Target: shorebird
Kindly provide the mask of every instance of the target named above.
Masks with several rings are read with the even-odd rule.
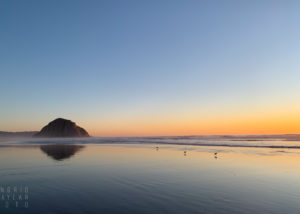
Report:
[[[219,153],[215,152],[214,154],[214,158],[217,159],[218,158],[217,155]]]

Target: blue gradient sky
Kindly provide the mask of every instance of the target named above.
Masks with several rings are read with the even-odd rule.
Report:
[[[57,117],[69,118],[86,128],[94,135],[106,136],[195,134],[252,133],[273,133],[300,132],[300,8],[300,1],[191,1],[187,0],[177,1],[74,1],[17,1],[5,0],[0,2],[0,91],[1,95],[0,130],[14,131],[29,130],[38,130],[44,125]],[[254,124],[261,123],[260,119],[269,120],[264,126],[256,128]]]

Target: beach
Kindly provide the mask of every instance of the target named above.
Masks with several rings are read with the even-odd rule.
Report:
[[[55,144],[55,139],[53,144],[23,143],[18,142],[10,145],[5,144],[0,147],[0,172],[2,195],[0,206],[0,213],[55,213],[221,213],[299,213],[300,187],[300,150],[289,148],[265,148],[214,146],[209,146],[127,143],[113,143]],[[7,187],[19,189],[15,192],[7,193]],[[22,200],[12,199],[13,194],[22,196]],[[27,194],[23,193],[27,187]]]

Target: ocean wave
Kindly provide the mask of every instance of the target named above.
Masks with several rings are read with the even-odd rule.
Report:
[[[170,137],[141,137],[119,138],[99,138],[95,137],[87,138],[31,138],[15,139],[11,141],[2,141],[0,145],[27,145],[50,144],[151,144],[160,145],[158,144],[167,145],[206,146],[236,147],[242,147],[265,148],[285,148],[300,149],[300,140],[287,140],[280,138],[273,137],[263,138],[262,136],[254,138],[255,137],[231,136],[188,136],[172,136]]]

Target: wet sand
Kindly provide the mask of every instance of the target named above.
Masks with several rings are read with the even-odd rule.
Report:
[[[70,213],[212,213],[300,213],[300,149],[240,148],[168,145],[107,144],[103,145],[30,145],[0,146],[0,169],[1,187],[6,188],[15,186],[28,188],[27,208],[23,206],[25,203],[24,199],[20,201],[17,208],[13,199],[5,199],[0,201],[0,213],[7,213]]]

